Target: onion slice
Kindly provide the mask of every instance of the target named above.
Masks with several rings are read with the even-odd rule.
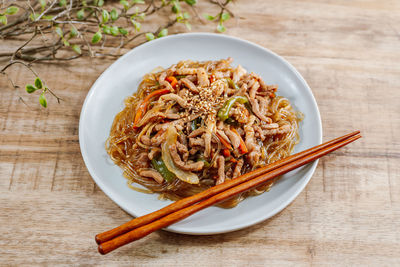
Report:
[[[197,184],[199,183],[199,179],[197,175],[195,173],[188,171],[183,170],[175,166],[171,155],[169,149],[170,145],[175,144],[176,144],[177,140],[178,133],[173,125],[170,125],[167,130],[166,135],[166,140],[162,145],[162,159],[168,169],[169,170],[177,176],[177,178],[187,183],[193,184]]]

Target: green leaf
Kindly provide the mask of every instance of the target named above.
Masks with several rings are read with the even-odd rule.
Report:
[[[221,23],[218,23],[217,27],[217,31],[222,33],[223,32],[227,31],[226,30],[225,26]]]
[[[15,6],[10,6],[6,9],[5,14],[8,15],[12,15],[18,12],[19,10],[19,8]]]
[[[63,38],[62,39],[64,46],[68,46],[66,47],[70,46],[70,43],[66,40]]]
[[[132,3],[135,4],[143,4],[146,2],[142,0],[133,0]]]
[[[52,15],[45,15],[41,17],[43,18],[41,19],[48,20],[52,20],[54,16]]]
[[[79,45],[73,44],[71,47],[73,51],[77,53],[78,54],[82,54],[81,49]]]
[[[55,31],[59,37],[63,37],[63,32],[61,28],[57,26],[56,28],[55,26]]]
[[[39,102],[45,109],[47,106],[47,102],[46,98],[44,94],[44,91],[39,97]]]
[[[92,38],[91,42],[94,44],[98,43],[101,39],[102,37],[102,35],[100,31],[99,31],[95,33]]]
[[[43,12],[47,4],[47,0],[39,0],[39,2],[42,10]]]
[[[184,20],[185,19],[189,19],[190,17],[189,13],[188,12],[184,12],[183,15]]]
[[[185,24],[186,27],[190,32],[192,28],[191,29],[191,24],[190,23],[186,21]]]
[[[7,24],[7,17],[4,15],[0,15],[0,24],[8,25]]]
[[[104,5],[104,0],[98,0],[97,6],[101,7],[102,6]]]
[[[161,30],[158,34],[158,38],[160,38],[168,35],[168,30],[164,28],[164,29]]]
[[[107,34],[111,34],[111,31],[109,26],[105,25],[104,25],[102,29],[103,33]]]
[[[131,21],[133,24],[135,28],[135,30],[139,32],[141,28],[141,23],[138,22],[133,19],[132,19],[134,16],[131,17]]]
[[[208,21],[212,21],[216,18],[214,16],[207,14],[202,15],[206,18],[204,19],[210,20]]]
[[[197,2],[197,0],[184,0],[186,3],[192,6],[196,4]]]
[[[36,87],[30,84],[27,84],[25,88],[27,89],[25,90],[29,93],[32,93],[36,91],[38,89]]]
[[[35,82],[34,82],[37,89],[42,89],[43,88],[43,84],[40,78],[38,77],[36,77]]]
[[[70,33],[69,34],[70,38],[72,38],[78,35],[78,32],[76,28],[72,25],[71,26]]]
[[[121,4],[122,4],[125,10],[128,10],[130,6],[130,4],[125,0],[121,0],[120,3]]]
[[[173,13],[179,13],[181,9],[180,6],[179,2],[175,1],[173,1],[173,4],[172,9]]]
[[[61,7],[65,7],[66,5],[66,0],[60,0],[59,3],[59,4]]]
[[[39,14],[35,13],[36,14],[31,13],[30,15],[30,19],[33,21],[35,21],[39,16]]]
[[[148,41],[154,40],[155,38],[156,37],[152,34],[154,33],[146,33],[145,36]]]
[[[137,17],[143,21],[145,18],[146,14],[144,13],[140,13],[140,15],[139,13]]]
[[[102,23],[107,23],[110,17],[110,15],[107,10],[102,10]]]
[[[76,13],[78,19],[80,20],[84,19],[84,14],[85,16],[84,9],[82,9],[78,11],[77,14]]]
[[[118,14],[117,10],[114,8],[113,8],[110,13],[112,21],[113,21],[117,20],[119,15]]]
[[[224,12],[221,16],[221,21],[224,22],[228,20],[229,18],[230,20],[230,16],[229,13]]]
[[[128,33],[128,31],[127,30],[123,28],[119,28],[119,32],[123,35],[127,35]]]
[[[116,36],[119,34],[119,30],[117,26],[114,26],[110,28],[111,35]]]

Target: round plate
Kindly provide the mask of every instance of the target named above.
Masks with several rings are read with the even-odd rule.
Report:
[[[179,61],[188,59],[201,61],[210,60],[217,60],[229,57],[234,59],[234,65],[241,64],[246,70],[260,75],[267,84],[278,84],[278,94],[287,97],[297,110],[301,111],[305,116],[304,120],[300,125],[301,142],[295,147],[295,153],[322,143],[322,130],[320,116],[316,102],[308,85],[296,69],[281,57],[270,51],[260,46],[247,41],[219,34],[201,33],[190,33],[164,37],[144,44],[132,50],[113,63],[97,80],[89,91],[82,108],[79,126],[79,138],[82,155],[89,172],[99,187],[116,203],[127,212],[134,216],[141,216],[166,206],[170,201],[159,200],[157,194],[146,194],[135,191],[129,188],[120,168],[112,163],[105,150],[104,145],[107,138],[115,115],[124,108],[123,100],[135,92],[144,74],[159,66],[166,68]],[[307,184],[316,168],[317,161],[285,175],[272,187],[270,191],[259,196],[247,198],[236,207],[231,209],[224,209],[216,207],[211,207],[201,211],[190,217],[167,228],[170,231],[188,234],[214,234],[232,231],[247,227],[269,218],[279,212],[294,200]]]

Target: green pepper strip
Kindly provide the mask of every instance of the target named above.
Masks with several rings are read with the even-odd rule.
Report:
[[[243,96],[233,96],[226,101],[222,107],[218,112],[218,117],[223,121],[224,121],[229,118],[229,114],[230,110],[236,102],[238,102],[242,104],[248,103],[248,101],[247,97]]]
[[[232,81],[232,79],[230,78],[225,79],[227,80],[228,85],[232,88],[236,90],[239,90],[240,89],[236,83]]]
[[[203,161],[204,162],[204,166],[205,168],[209,168],[210,167],[210,163],[205,159],[202,157],[200,157],[197,159],[197,163],[199,161]]]
[[[176,175],[170,171],[168,169],[160,156],[159,158],[153,158],[151,162],[154,169],[156,169],[163,177],[167,182],[172,182],[176,177]]]
[[[198,125],[199,124],[201,123],[201,117],[199,117],[195,119],[191,122],[191,130],[193,131],[199,128]]]

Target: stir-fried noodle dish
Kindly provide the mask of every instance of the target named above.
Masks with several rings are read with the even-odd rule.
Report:
[[[106,149],[112,160],[123,169],[124,175],[128,180],[128,185],[136,190],[151,193],[159,193],[161,198],[175,200],[192,195],[211,187],[288,156],[299,141],[298,124],[302,117],[301,113],[294,110],[288,99],[276,95],[277,85],[267,85],[256,73],[248,73],[242,66],[233,67],[231,58],[221,60],[199,62],[188,60],[182,61],[166,69],[158,69],[145,75],[136,93],[125,100],[125,107],[115,118],[106,145]],[[221,207],[234,207],[247,196],[260,194],[268,190],[274,181],[273,181],[221,203]]]

